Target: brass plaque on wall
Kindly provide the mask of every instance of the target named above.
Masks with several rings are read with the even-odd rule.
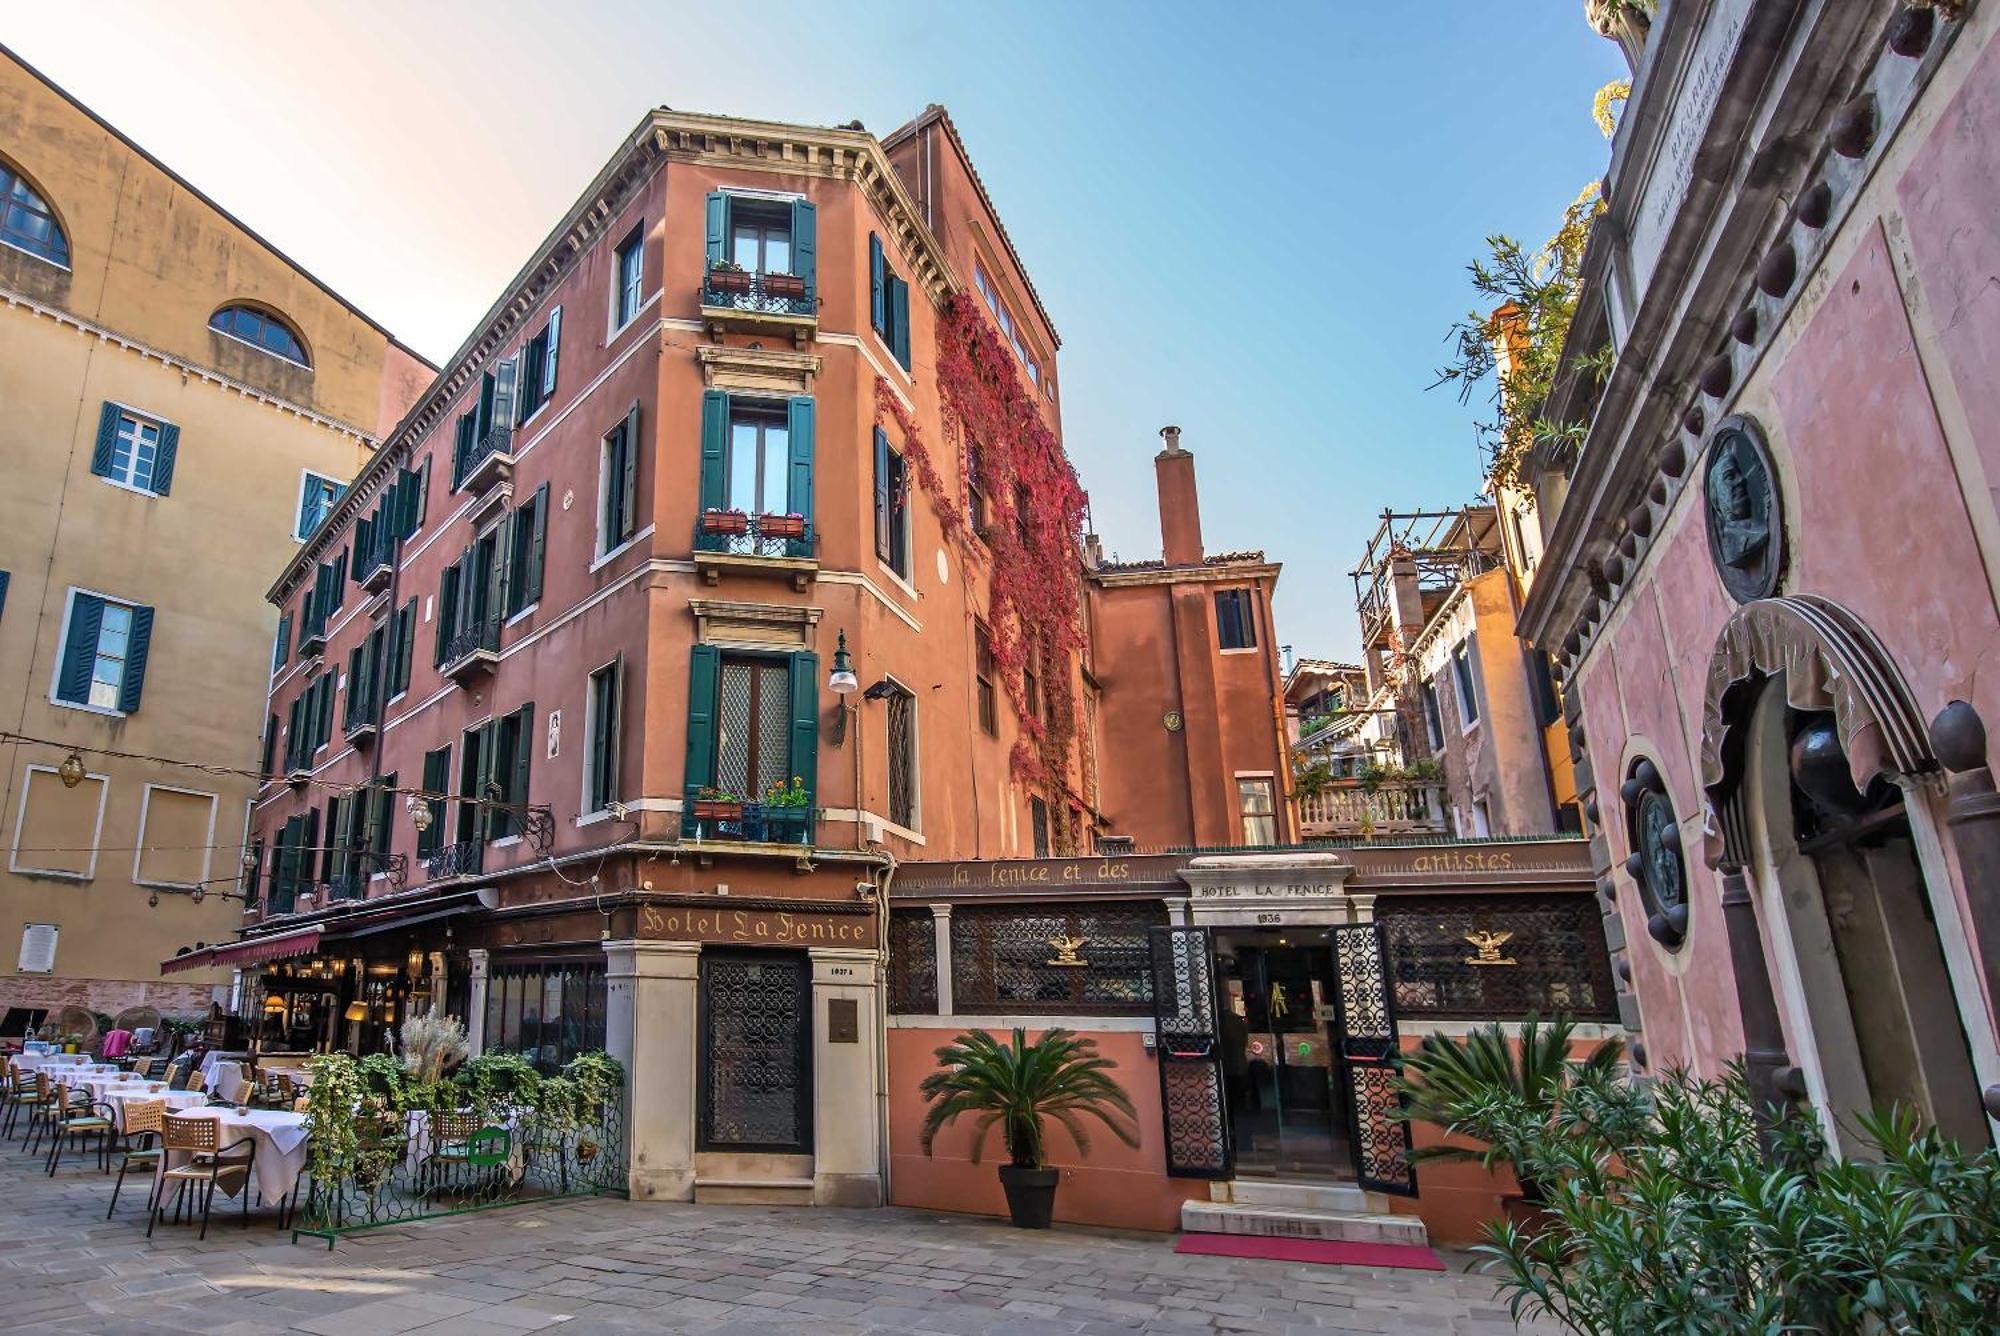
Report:
[[[859,1043],[858,1004],[856,999],[829,998],[828,1003],[827,1030],[829,1043]]]

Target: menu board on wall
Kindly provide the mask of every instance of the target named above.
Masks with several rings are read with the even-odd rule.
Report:
[[[18,957],[17,971],[21,973],[52,973],[58,940],[58,925],[45,923],[26,923],[24,927]]]

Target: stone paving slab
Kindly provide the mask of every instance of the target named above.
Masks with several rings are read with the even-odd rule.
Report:
[[[319,1239],[292,1245],[269,1210],[254,1212],[248,1229],[219,1209],[204,1242],[192,1227],[163,1224],[146,1240],[143,1193],[126,1192],[107,1222],[111,1183],[87,1161],[49,1176],[12,1141],[0,1150],[0,1328],[32,1333],[372,1336],[509,1336],[530,1332],[624,1336],[637,1332],[827,1336],[892,1332],[955,1336],[1081,1336],[1133,1332],[1432,1332],[1471,1336],[1514,1329],[1491,1283],[1454,1254],[1444,1274],[1175,1255],[1172,1236],[1100,1230],[1019,1231],[992,1220],[916,1211],[674,1205],[595,1199],[495,1210],[353,1234],[329,1251]]]

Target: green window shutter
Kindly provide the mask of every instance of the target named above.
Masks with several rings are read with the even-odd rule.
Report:
[[[371,549],[376,522],[365,516],[357,519],[355,529],[355,551],[365,554]],[[362,568],[358,562],[353,573],[358,583]],[[363,561],[367,560],[364,554]]]
[[[472,434],[474,444],[485,436],[495,420],[496,376],[494,370],[483,372],[477,405],[475,423]]]
[[[291,770],[297,766],[303,734],[302,730],[303,708],[309,693],[303,692],[294,698],[288,709],[288,725],[285,751],[286,769]]]
[[[620,477],[617,481],[622,499],[618,532],[612,536],[614,540],[607,548],[630,538],[636,531],[637,461],[640,445],[641,406],[636,401],[629,411],[626,419]]]
[[[886,338],[888,333],[888,295],[885,282],[886,274],[885,258],[879,234],[870,233],[869,252],[871,294],[871,322],[874,329]]]
[[[526,576],[527,588],[524,595],[524,604],[536,603],[542,595],[546,541],[550,499],[550,485],[546,481],[536,490]]]
[[[393,695],[408,691],[410,683],[417,609],[417,599],[413,596],[396,617],[397,637],[397,651],[393,665]]]
[[[878,558],[886,563],[892,556],[891,532],[893,521],[893,500],[891,484],[890,457],[891,453],[887,435],[878,427],[874,433],[874,509],[876,549]]]
[[[477,766],[473,798],[489,801],[493,796],[498,769],[496,752],[499,732],[496,721],[490,721],[477,730]],[[483,805],[476,808],[478,838],[483,841],[493,838],[492,829],[495,823],[494,809]]]
[[[703,398],[701,432],[701,465],[699,489],[700,506],[704,510],[724,508],[727,499],[726,457],[729,428],[729,396],[727,392],[713,389],[704,392]]]
[[[392,610],[385,623],[386,637],[383,657],[387,672],[382,675],[384,700],[396,693],[395,676],[397,665],[402,656],[405,628],[402,610]]]
[[[349,566],[350,548],[343,548],[332,564],[328,587],[329,603],[329,611],[336,611],[344,604],[346,583]]]
[[[724,192],[712,192],[707,195],[705,203],[707,266],[712,267],[726,255],[728,224],[728,200]]]
[[[408,531],[413,531],[424,522],[427,512],[427,498],[431,472],[431,457],[426,455],[415,476],[416,483]]]
[[[373,823],[370,835],[370,848],[381,858],[386,859],[393,845],[393,806],[398,777],[396,771],[381,777],[377,790]]]
[[[455,491],[463,484],[466,458],[476,437],[476,412],[469,411],[460,415],[456,421],[452,458],[451,490]]]
[[[494,369],[494,380],[491,422],[495,424],[512,424],[519,373],[519,356],[497,363]]]
[[[789,510],[805,517],[810,526],[813,514],[813,471],[815,440],[815,400],[810,396],[795,396],[788,401],[789,472],[787,493]]]
[[[534,732],[534,705],[528,702],[515,713],[519,724],[515,730],[514,756],[502,759],[502,764],[509,766],[507,798],[509,803],[519,805],[528,803],[530,771]],[[516,820],[513,825],[514,832],[519,834],[520,824]]]
[[[317,809],[309,809],[302,819],[300,853],[297,866],[301,879],[309,879],[314,865],[314,855],[320,843],[320,817]]]
[[[301,819],[296,816],[287,819],[282,830],[273,871],[272,896],[274,900],[295,887],[303,833]]]
[[[0,570],[0,613],[4,613],[7,590],[10,580],[10,576],[8,572]]]
[[[599,810],[615,798],[619,779],[619,749],[623,686],[623,662],[621,653],[604,675],[594,676],[590,683],[592,694],[590,800],[590,810]]]
[[[91,473],[97,476],[110,476],[116,437],[122,413],[118,406],[106,401],[102,406],[91,462]]]
[[[279,721],[276,714],[268,715],[266,728],[262,743],[260,775],[267,778],[272,774],[275,757],[275,746],[279,729]]]
[[[541,370],[540,397],[545,401],[553,395],[556,385],[562,313],[562,309],[559,305],[552,310],[545,334],[545,349]]]
[[[817,654],[811,651],[797,651],[790,656],[790,776],[800,779],[808,794],[816,794],[816,776],[819,722],[819,662]]]
[[[684,782],[690,788],[714,783],[716,760],[716,710],[720,653],[715,646],[698,644],[692,647],[687,722],[687,752]]]
[[[348,659],[348,687],[344,711],[344,724],[350,727],[355,723],[357,702],[364,694],[362,686],[364,666],[365,641],[350,651]]]
[[[272,669],[274,673],[287,662],[289,655],[290,637],[292,625],[292,615],[288,612],[282,614],[278,626]]]
[[[128,714],[137,711],[140,705],[149,652],[149,644],[155,616],[154,608],[134,605],[131,610],[131,625],[120,693],[119,710]]]
[[[425,753],[421,788],[427,793],[443,793],[448,791],[451,748],[448,746]],[[444,839],[444,803],[442,799],[425,798],[433,817],[429,828],[419,833],[417,840],[417,853],[420,858],[432,856]]]
[[[803,280],[808,300],[816,293],[816,206],[808,200],[794,200],[791,210],[792,269]]]
[[[893,351],[899,363],[907,370],[911,367],[911,357],[909,331],[909,290],[907,282],[899,277],[891,276],[892,300]]]
[[[460,568],[456,562],[442,571],[435,607],[435,637],[434,666],[441,666],[447,645],[455,633],[455,614],[459,593]]]
[[[315,733],[315,751],[329,742],[331,738],[336,684],[336,674],[330,670],[322,675],[319,681],[320,696],[317,725]]]
[[[170,493],[174,475],[180,431],[179,426],[169,423],[161,423],[156,450],[152,489],[161,497]]]

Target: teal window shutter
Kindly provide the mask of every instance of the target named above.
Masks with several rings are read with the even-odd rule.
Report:
[[[68,630],[58,682],[57,698],[63,702],[87,705],[101,628],[103,600],[91,595],[76,592],[72,597]]]
[[[526,574],[526,588],[523,598],[524,605],[539,601],[542,591],[547,529],[550,499],[550,485],[546,481],[538,488],[534,498],[531,543]]]
[[[791,210],[792,271],[803,280],[808,300],[816,293],[816,206],[808,200],[794,200]]]
[[[407,691],[410,685],[414,637],[417,611],[417,599],[412,597],[398,615],[398,652],[394,666],[394,692],[399,693]]]
[[[716,710],[720,653],[715,646],[698,644],[692,647],[687,722],[687,750],[685,784],[690,788],[714,783],[716,773]]]
[[[110,476],[116,437],[122,413],[118,406],[108,401],[103,403],[91,461],[91,473],[97,476]]]
[[[907,282],[900,278],[892,275],[889,280],[892,291],[892,305],[891,318],[893,330],[892,350],[897,360],[907,371],[911,364],[909,330],[909,290]]]
[[[528,802],[530,793],[529,783],[534,734],[534,705],[529,703],[522,706],[517,713],[517,726],[514,731],[515,748],[513,757],[502,759],[511,765],[507,800],[510,804],[523,805]],[[510,816],[510,831],[520,833],[519,818]]]
[[[10,581],[10,576],[8,572],[0,569],[0,614],[4,614],[4,610],[7,592]]]
[[[275,672],[287,662],[289,654],[292,618],[290,613],[283,613],[280,618],[274,652],[272,671]]]
[[[490,370],[483,373],[472,435],[473,444],[483,437],[495,421],[496,374]]]
[[[890,460],[891,451],[888,439],[884,431],[878,427],[874,433],[874,515],[877,558],[887,563],[891,558],[892,550],[893,502]]]
[[[801,780],[806,793],[816,795],[816,775],[819,721],[819,662],[817,654],[811,651],[799,651],[792,654],[789,662],[790,710],[790,775]],[[808,830],[813,829],[808,818]]]
[[[132,619],[120,695],[119,709],[128,714],[136,711],[140,704],[149,651],[149,643],[155,615],[153,607],[134,605],[131,610]]]
[[[700,505],[703,510],[724,508],[726,502],[727,473],[726,464],[729,429],[729,394],[723,390],[706,390],[703,396],[701,432],[701,465],[699,489]]]
[[[449,786],[449,773],[451,748],[448,746],[425,753],[423,767],[422,788],[427,794],[448,792]],[[419,833],[417,839],[417,853],[420,858],[433,855],[444,839],[444,799],[424,798],[432,817],[429,828]]]
[[[276,714],[268,715],[266,728],[262,743],[260,775],[266,777],[272,775],[275,756],[274,751],[279,729],[279,721]]]
[[[180,430],[177,425],[162,422],[159,427],[152,487],[156,495],[165,496],[170,493],[174,475]]]
[[[620,489],[621,505],[616,533],[611,535],[612,541],[607,543],[607,549],[630,538],[636,531],[637,460],[640,440],[641,408],[636,401],[627,414],[618,485]]]
[[[441,665],[447,644],[455,634],[455,612],[459,591],[460,567],[455,563],[444,569],[441,575],[439,590],[436,601],[436,639],[433,666]]]
[[[553,309],[545,333],[545,348],[541,370],[540,398],[546,400],[553,395],[556,385],[562,310],[559,305]]]
[[[285,752],[286,770],[296,768],[302,736],[303,707],[308,694],[304,692],[293,699],[288,709],[287,721],[288,725]]]
[[[813,514],[813,473],[815,425],[815,400],[809,396],[797,396],[788,400],[788,435],[789,453],[788,506],[791,511],[805,517],[810,527]]]
[[[355,550],[364,553],[370,550],[376,525],[370,517],[364,516],[357,519],[355,529]],[[358,583],[362,567],[357,563],[353,573]]]
[[[712,267],[726,255],[728,224],[728,200],[724,192],[710,192],[706,198],[706,257],[708,266]]]
[[[879,235],[870,233],[869,250],[872,327],[886,338],[888,331],[888,299],[885,282],[886,272],[884,253]]]
[[[308,525],[313,505],[313,499],[317,489],[315,481],[308,476],[302,487],[298,514],[294,533],[303,538],[311,535]]]

